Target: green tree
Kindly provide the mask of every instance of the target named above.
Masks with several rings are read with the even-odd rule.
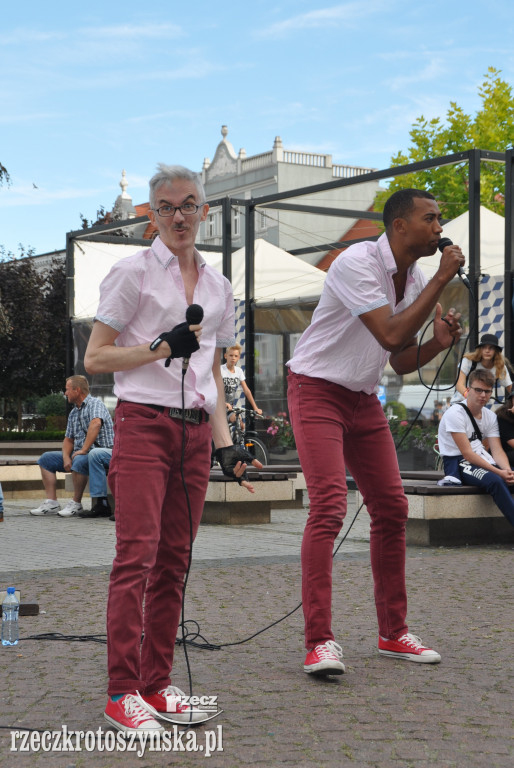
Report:
[[[12,257],[0,264],[0,306],[2,310],[2,328],[0,332],[0,396],[15,403],[18,416],[18,426],[21,430],[22,401],[56,391],[61,391],[63,386],[65,363],[66,304],[64,298],[65,283],[64,266],[54,266],[45,274],[36,271],[30,258],[16,259]]]
[[[412,143],[406,153],[401,151],[391,158],[391,166],[395,167],[472,149],[478,149],[503,152],[514,144],[514,103],[512,87],[500,77],[500,70],[490,67],[478,91],[482,105],[473,118],[454,102],[450,102],[445,123],[439,117],[428,120],[421,115],[415,122],[410,132]],[[397,176],[390,184],[388,190],[377,194],[375,210],[382,210],[386,199],[397,190],[411,187],[424,189],[436,196],[444,218],[454,218],[468,209],[468,164],[464,163]],[[481,162],[481,204],[504,216],[504,167],[503,163]]]

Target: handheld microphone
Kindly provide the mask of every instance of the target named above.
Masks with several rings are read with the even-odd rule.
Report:
[[[445,247],[453,245],[453,243],[450,238],[444,237],[439,240],[438,244],[438,248],[442,254]],[[458,275],[469,290],[471,290],[471,286],[469,282],[468,278],[464,272],[463,267],[459,267],[458,271]]]
[[[204,317],[204,310],[200,305],[196,304],[192,304],[187,307],[186,314],[186,322],[190,325],[199,325]],[[185,356],[182,363],[182,371],[184,375],[188,367],[190,358]]]

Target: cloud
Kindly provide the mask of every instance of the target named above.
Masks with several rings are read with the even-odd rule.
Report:
[[[3,208],[8,207],[19,207],[48,205],[60,200],[81,199],[88,199],[86,198],[98,199],[102,192],[97,189],[89,189],[68,187],[51,191],[41,186],[35,189],[32,182],[28,183],[24,181],[9,188],[4,187],[0,188],[0,198]]]
[[[45,43],[59,41],[73,41],[74,45],[82,39],[95,40],[106,40],[116,43],[122,40],[167,39],[180,37],[184,35],[183,29],[175,24],[153,24],[149,23],[140,25],[134,24],[122,24],[109,26],[87,27],[65,31],[45,31],[36,29],[18,28],[14,29],[9,32],[4,31],[0,37],[0,46]]]
[[[180,26],[172,24],[144,24],[140,25],[128,24],[121,24],[112,26],[83,28],[82,33],[86,36],[92,38],[114,40],[133,39],[142,40],[140,39],[174,38],[182,36],[184,33]]]
[[[6,125],[26,123],[31,123],[35,125],[42,124],[40,123],[50,121],[57,122],[63,119],[63,116],[58,114],[54,110],[54,112],[29,113],[31,112],[23,113],[16,113],[0,114],[0,125]]]
[[[335,6],[319,9],[295,16],[273,24],[256,32],[257,37],[274,38],[286,36],[288,33],[304,29],[323,28],[338,22],[352,22],[365,16],[374,15],[375,11],[383,8],[383,4],[375,0],[368,0],[368,2],[349,2]]]
[[[408,75],[401,75],[385,81],[385,85],[393,91],[404,90],[420,83],[424,83],[436,81],[446,74],[446,69],[441,58],[434,58],[424,67],[414,71]]]
[[[0,46],[15,45],[21,45],[37,43],[53,42],[65,39],[67,35],[63,33],[55,31],[50,32],[24,28],[18,28],[6,33],[5,30],[0,37]]]

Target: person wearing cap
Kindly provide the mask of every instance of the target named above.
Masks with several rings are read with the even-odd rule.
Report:
[[[474,351],[464,355],[461,363],[460,370],[455,392],[452,398],[451,403],[462,402],[465,398],[470,373],[476,369],[482,369],[490,371],[493,375],[495,380],[494,385],[493,397],[496,402],[501,402],[503,398],[502,388],[507,395],[511,391],[512,383],[502,352],[502,348],[496,335],[488,333],[482,336],[479,343]]]

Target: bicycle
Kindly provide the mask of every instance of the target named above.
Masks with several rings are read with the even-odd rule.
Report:
[[[255,418],[262,419],[267,418],[252,410],[244,408],[235,407],[226,413],[228,420],[233,413],[236,417],[234,421],[229,421],[229,428],[232,440],[235,445],[241,445],[247,449],[252,455],[264,465],[269,464],[269,455],[267,447],[254,430],[249,430],[243,429],[242,420],[242,414],[246,413]]]

